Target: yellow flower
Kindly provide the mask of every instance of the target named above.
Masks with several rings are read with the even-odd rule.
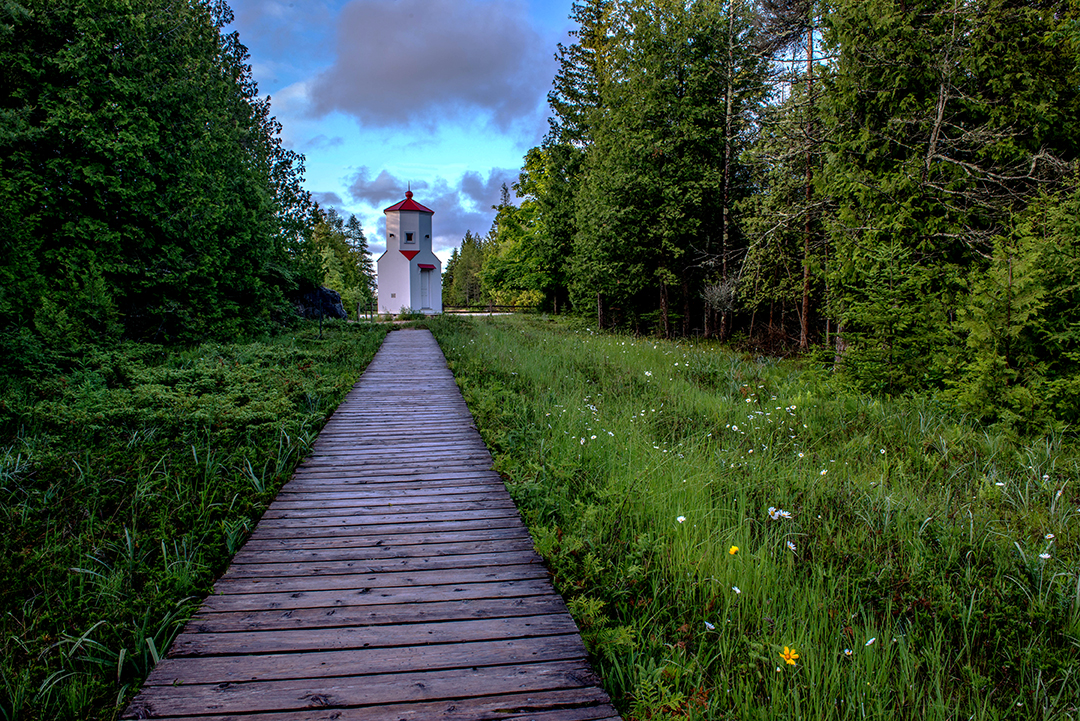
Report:
[[[794,649],[789,649],[786,645],[784,651],[780,653],[781,657],[784,659],[787,664],[792,665],[796,665],[796,661],[799,657],[799,654],[796,653]]]
[[[729,549],[728,553],[731,555],[735,555],[739,550],[738,546],[732,545]]]

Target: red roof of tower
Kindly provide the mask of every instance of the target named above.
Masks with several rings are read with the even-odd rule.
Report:
[[[433,214],[434,211],[412,200],[413,194],[410,190],[406,192],[406,199],[395,204],[385,209],[384,213],[392,211],[416,211]]]

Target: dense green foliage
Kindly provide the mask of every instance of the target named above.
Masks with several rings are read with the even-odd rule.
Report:
[[[181,350],[131,342],[112,350],[92,351],[70,372],[9,381],[0,388],[0,611],[0,719],[107,719],[116,717],[244,540],[261,513],[304,455],[324,422],[362,372],[386,332],[374,327],[331,323],[321,333],[313,326],[266,341],[229,344],[208,343]]]
[[[522,205],[502,205],[478,276],[481,296],[532,290],[549,310],[571,308],[601,325],[663,336],[714,335],[776,353],[814,349],[863,389],[892,393],[918,388],[937,390],[979,416],[1025,432],[1055,422],[1074,422],[1080,372],[1073,328],[1080,326],[1075,270],[1077,238],[1067,209],[1076,207],[1080,128],[1080,72],[1074,55],[1079,36],[1076,6],[1066,2],[841,0],[832,4],[797,0],[658,2],[638,0],[580,0],[573,5],[574,44],[559,47],[560,68],[551,90],[552,128],[543,145],[528,152],[516,189]]]
[[[220,32],[232,16],[223,0],[83,0],[62,3],[20,0],[0,5],[0,264],[0,368],[13,373],[52,350],[122,338],[164,342],[186,342],[258,328],[283,310],[284,295],[310,274],[299,262],[310,202],[302,187],[302,158],[280,145],[279,126],[270,115],[269,98],[259,98],[239,36]]]
[[[359,221],[353,214],[346,223],[333,207],[325,211],[317,207],[314,212],[316,220],[311,231],[311,237],[305,245],[305,252],[313,256],[310,262],[321,269],[320,281],[322,285],[338,292],[341,296],[343,305],[350,318],[359,319],[356,315],[359,307],[361,314],[373,312],[375,303],[376,271],[367,247],[367,241]]]
[[[626,718],[759,719],[1073,719],[1080,696],[1080,497],[1080,455],[1057,434],[1022,443],[974,424],[925,397],[885,400],[862,394],[825,370],[789,362],[735,356],[712,343],[653,340],[594,332],[594,325],[556,323],[543,318],[467,319],[444,317],[430,321],[481,430],[576,620],[610,693]]]
[[[443,306],[466,306],[479,304],[488,299],[481,291],[480,276],[490,245],[488,239],[467,231],[459,248],[454,249],[444,272],[442,282]]]

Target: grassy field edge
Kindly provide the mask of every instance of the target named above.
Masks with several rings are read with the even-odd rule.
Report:
[[[608,689],[627,718],[1076,718],[1080,686],[1079,458],[1073,438],[1061,436],[1022,440],[974,424],[927,397],[880,398],[849,392],[820,368],[730,354],[717,346],[595,333],[588,325],[536,318],[429,320],[496,463],[571,609]]]

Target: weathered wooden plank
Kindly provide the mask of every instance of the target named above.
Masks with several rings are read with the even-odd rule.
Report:
[[[487,566],[475,568],[404,572],[400,573],[378,572],[363,574],[333,575],[318,577],[294,577],[270,579],[221,577],[214,587],[214,593],[295,592],[315,590],[334,590],[407,586],[456,585],[467,583],[482,583],[505,580],[547,578],[549,574],[541,562],[514,566]]]
[[[291,494],[275,499],[272,510],[305,510],[315,508],[324,508],[328,510],[339,508],[389,506],[399,507],[403,505],[486,502],[507,500],[507,494],[502,489],[493,486],[486,488],[477,488],[468,493],[458,488],[456,493],[453,488],[443,493],[437,493],[429,489],[390,489],[389,491],[372,489],[318,494],[314,497],[310,494]]]
[[[321,528],[344,528],[352,526],[381,525],[395,525],[399,527],[415,524],[426,524],[453,521],[462,517],[462,513],[450,512],[426,512],[424,513],[384,513],[358,514],[346,516],[327,516],[320,518],[274,518],[261,520],[257,527],[271,527],[280,528],[297,527],[315,530]],[[503,507],[470,512],[469,517],[474,520],[513,518],[521,519],[515,507],[507,508]]]
[[[479,483],[502,483],[502,478],[488,467],[484,468],[479,466],[464,470],[440,471],[418,468],[403,468],[390,471],[368,470],[358,467],[344,466],[338,469],[326,471],[309,471],[298,474],[290,486],[297,481],[317,481],[327,477],[338,477],[346,479],[357,479],[368,483],[381,482],[400,484],[413,483],[450,484],[454,482],[460,483],[464,481]]]
[[[341,606],[403,604],[481,599],[512,599],[541,594],[555,594],[550,579],[544,578],[515,579],[486,583],[447,584],[431,586],[406,586],[376,588],[363,586],[332,590],[312,589],[301,591],[256,592],[213,595],[207,598],[200,609],[200,613],[317,608]]]
[[[361,484],[354,483],[335,489],[329,483],[321,482],[310,489],[283,488],[275,499],[274,505],[283,504],[287,507],[296,503],[327,503],[336,501],[349,502],[365,499],[429,498],[434,499],[446,497],[466,499],[476,497],[502,497],[505,490],[500,478],[490,477],[483,482],[467,479],[430,480],[419,483],[412,480],[397,479],[385,483]]]
[[[418,444],[414,442],[383,442],[378,444],[364,445],[353,443],[344,446],[339,439],[336,443],[326,443],[319,447],[313,447],[312,459],[342,456],[358,460],[370,458],[378,460],[395,457],[401,453],[409,453],[416,460],[424,461],[459,457],[463,455],[468,456],[481,456],[489,452],[487,448],[476,435],[470,440],[449,441],[445,440],[435,443]]]
[[[288,496],[292,494],[305,494],[317,498],[324,494],[377,491],[384,488],[387,492],[417,490],[437,492],[443,488],[460,488],[462,483],[471,483],[478,490],[488,492],[495,490],[505,489],[502,478],[493,473],[483,475],[474,473],[456,474],[425,474],[421,473],[388,475],[382,474],[361,475],[336,473],[324,475],[309,474],[301,478],[299,476],[281,491]]]
[[[383,561],[411,557],[447,557],[466,556],[479,553],[520,552],[530,552],[533,548],[531,540],[526,537],[471,541],[457,541],[441,543],[424,542],[429,537],[422,535],[420,539],[409,544],[387,544],[368,538],[366,547],[343,548],[335,545],[325,548],[298,548],[291,545],[276,549],[263,544],[249,548],[245,546],[233,559],[232,565],[294,563],[300,562],[313,563],[324,563],[336,561]]]
[[[578,629],[567,613],[545,615],[397,625],[388,626],[287,629],[270,631],[202,632],[182,633],[177,637],[168,653],[168,657],[281,653],[426,645],[558,635],[576,633]]]
[[[256,525],[251,537],[270,538],[298,537],[303,538],[332,537],[340,533],[377,535],[406,532],[407,528],[399,524],[385,523],[348,526],[339,525],[320,528],[305,528],[302,524],[292,527],[276,524]],[[515,516],[508,517],[471,519],[456,521],[433,522],[422,524],[409,524],[426,532],[453,531],[458,530],[465,531],[506,528],[524,528],[520,518]]]
[[[243,563],[233,564],[222,578],[226,579],[247,578],[272,578],[347,575],[375,573],[400,573],[417,571],[446,570],[522,565],[542,563],[533,550],[523,551],[502,551],[491,553],[469,554],[445,556],[410,556],[395,558],[384,558],[298,562],[256,563]]]
[[[536,721],[607,721],[619,718],[609,704],[606,694],[595,688],[573,688],[562,690],[552,690],[521,694],[514,694],[447,701],[332,709],[303,710],[253,715],[222,715],[200,716],[204,721],[329,721],[427,721],[434,718],[443,721],[506,721],[531,718]],[[152,718],[179,719],[180,717],[153,716]]]
[[[135,698],[124,718],[152,718],[159,713],[177,716],[218,713],[226,706],[234,713],[252,713],[445,700],[455,700],[489,696],[494,688],[518,694],[561,689],[579,689],[598,686],[598,679],[586,663],[572,661],[561,661],[532,664],[351,677],[290,680],[250,683],[200,684],[150,687]]]
[[[544,595],[528,596],[513,599],[495,598],[383,605],[334,606],[327,608],[276,609],[272,610],[210,613],[200,610],[185,627],[183,633],[224,633],[238,631],[263,631],[308,628],[328,628],[344,626],[373,626],[441,621],[515,617],[566,612],[566,607],[559,596],[549,593]]]
[[[430,543],[437,547],[447,543],[470,543],[488,540],[531,541],[531,537],[526,529],[520,524],[511,527],[454,531],[432,531],[422,528],[411,529],[407,532],[372,535],[364,533],[314,537],[250,538],[241,551],[275,550],[292,549],[298,551],[309,549],[340,549],[382,547],[388,548]]]
[[[347,458],[325,458],[313,462],[297,471],[297,478],[304,480],[321,476],[332,475],[355,478],[406,476],[411,477],[417,475],[417,463],[392,459],[376,462],[372,461],[362,464],[353,463]],[[490,462],[481,459],[461,458],[424,466],[424,472],[426,476],[437,475],[446,479],[453,473],[465,473],[478,474],[490,471]]]
[[[321,507],[319,503],[313,503],[305,508],[290,508],[277,504],[262,515],[264,519],[292,518],[301,519],[352,515],[421,514],[436,512],[442,513],[482,511],[490,509],[512,509],[517,512],[516,507],[508,496],[501,498],[490,498],[472,501],[452,502],[442,502],[431,500],[424,502],[417,502],[397,500],[396,502],[367,502],[360,504],[326,504]]]
[[[239,656],[165,658],[154,670],[146,681],[147,686],[186,684],[210,684],[370,675],[534,663],[548,661],[569,661],[585,659],[586,652],[579,636],[575,633],[557,636],[495,640],[398,648],[371,648],[359,653],[353,650],[323,651],[298,654],[270,654]]]

